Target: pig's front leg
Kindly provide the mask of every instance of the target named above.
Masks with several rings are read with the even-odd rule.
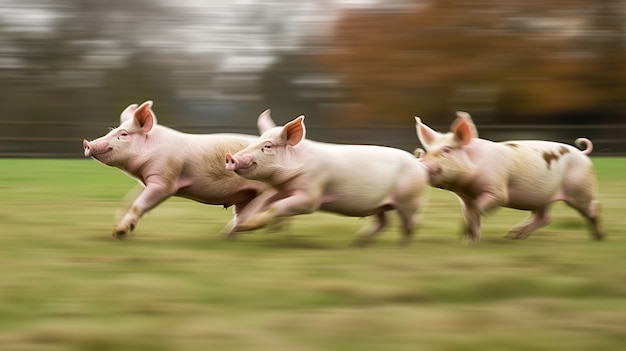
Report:
[[[481,216],[480,212],[471,200],[461,199],[461,203],[464,217],[463,238],[465,243],[470,244],[477,243],[480,239]]]
[[[481,215],[485,215],[498,207],[504,206],[508,201],[508,193],[506,189],[495,189],[482,192],[479,196],[474,199],[473,203],[476,209]]]
[[[495,189],[491,189],[488,191],[484,191],[474,198],[466,197],[464,196],[460,198],[463,210],[465,223],[464,232],[464,241],[468,244],[477,243],[480,239],[481,217],[498,207],[506,203],[507,194],[505,190]]]
[[[138,197],[134,200],[132,204],[118,224],[116,226],[113,232],[113,236],[117,238],[122,238],[136,227],[138,220],[148,211],[152,209],[172,195],[165,183],[160,181],[146,181],[146,186]]]
[[[276,191],[266,190],[258,195],[253,199],[247,202],[236,204],[234,206],[234,216],[229,222],[218,234],[228,239],[232,239],[238,231],[245,231],[240,224],[246,221],[251,216],[264,210],[272,200],[277,195]]]
[[[242,220],[237,229],[239,231],[256,229],[264,226],[278,218],[302,214],[313,213],[319,206],[319,201],[316,200],[316,197],[309,194],[303,191],[296,191],[292,196],[273,202],[265,209],[259,213],[253,214],[249,218]]]
[[[364,246],[368,245],[377,234],[388,225],[388,220],[386,212],[380,212],[376,214],[376,222],[371,228],[367,225],[360,230],[357,234],[357,238],[353,241],[352,246]]]
[[[480,239],[481,217],[487,214],[498,207],[504,205],[507,201],[507,195],[506,191],[495,189],[496,190],[482,192],[478,197],[474,198],[462,197],[461,199],[465,222],[464,235],[464,239],[467,244],[477,243]]]

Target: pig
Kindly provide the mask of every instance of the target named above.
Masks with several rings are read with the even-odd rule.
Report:
[[[189,134],[180,132],[158,124],[152,108],[153,101],[146,101],[139,106],[135,103],[129,106],[121,113],[119,126],[100,138],[92,141],[83,140],[84,154],[106,165],[118,168],[141,183],[144,188],[114,228],[113,237],[121,238],[134,229],[138,221],[145,213],[172,196],[177,196],[208,204],[221,205],[225,207],[234,206],[234,217],[221,233],[228,235],[237,225],[238,221],[246,218],[247,213],[263,202],[264,197],[272,196],[272,187],[265,183],[246,179],[224,169],[224,154],[240,150],[256,140],[258,136],[237,134]]]
[[[387,211],[395,210],[400,217],[403,233],[400,243],[408,243],[420,219],[420,211],[424,204],[427,186],[427,170],[410,152],[390,147],[367,145],[346,145],[317,142],[305,139],[306,132],[303,115],[278,128],[267,110],[259,116],[257,124],[261,134],[258,140],[235,154],[226,153],[226,168],[243,177],[262,181],[272,185],[279,192],[263,210],[240,222],[240,229],[247,230],[263,226],[274,219],[303,214],[308,214],[318,210],[358,217],[375,216],[375,224],[369,228],[367,224],[358,234],[355,245],[365,245],[388,224]]]
[[[531,232],[549,223],[549,208],[554,201],[563,201],[579,212],[588,222],[592,238],[600,241],[605,235],[600,228],[600,208],[593,165],[587,155],[592,151],[592,142],[584,137],[574,141],[582,150],[563,143],[535,140],[495,142],[478,138],[477,130],[469,114],[465,112],[457,112],[457,118],[452,124],[450,133],[441,134],[422,123],[421,118],[415,117],[417,135],[426,152],[421,158],[428,171],[430,185],[456,193],[461,202],[465,222],[464,239],[469,243],[479,242],[480,236],[481,217],[499,207],[531,211],[531,215],[504,235],[513,239],[527,238]]]

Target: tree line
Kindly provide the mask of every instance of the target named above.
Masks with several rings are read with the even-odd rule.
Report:
[[[198,53],[172,46],[189,13],[148,0],[104,1],[61,0],[57,2],[35,1],[48,19],[42,23],[18,24],[0,20],[0,122],[4,122],[0,138],[50,133],[14,122],[56,122],[66,125],[111,125],[126,104],[155,99],[161,121],[178,124],[187,115],[194,124],[243,124],[269,106],[286,119],[301,114],[316,116],[309,123],[324,125],[403,125],[415,114],[435,123],[449,123],[456,109],[471,112],[479,124],[606,124],[623,122],[626,111],[626,59],[626,9],[621,0],[556,0],[520,2],[444,0],[405,3],[397,8],[379,7],[343,10],[323,33],[308,32],[288,46],[290,26],[284,25],[288,12],[264,11],[260,17],[248,10],[235,20],[232,30],[234,40],[256,32],[253,40],[241,40],[241,48],[228,53],[245,57],[262,54],[272,57],[271,63],[255,71],[223,72],[218,68],[224,53]],[[264,40],[263,49],[253,48],[256,37]],[[68,131],[73,136],[85,133],[79,126]],[[255,23],[252,32],[246,23]]]

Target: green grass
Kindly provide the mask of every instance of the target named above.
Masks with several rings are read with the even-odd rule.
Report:
[[[131,238],[119,241],[111,237],[116,211],[124,205],[125,194],[137,184],[120,172],[88,160],[0,160],[0,350],[159,350],[421,350],[452,351],[475,350],[624,350],[626,346],[626,241],[622,232],[626,224],[624,199],[626,192],[626,158],[595,158],[608,241],[591,242],[583,220],[564,204],[554,205],[552,224],[535,232],[528,240],[512,241],[501,237],[504,232],[526,216],[525,212],[503,209],[484,220],[482,242],[475,246],[464,246],[458,235],[462,217],[457,199],[450,194],[433,188],[420,232],[410,247],[395,246],[399,234],[396,223],[366,248],[349,247],[354,234],[367,220],[323,214],[296,217],[287,229],[274,232],[264,230],[242,235],[235,241],[224,241],[215,235],[230,218],[230,210],[172,198],[143,218]]]

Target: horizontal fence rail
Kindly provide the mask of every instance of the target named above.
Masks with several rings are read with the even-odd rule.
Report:
[[[83,157],[82,139],[95,139],[108,131],[105,125],[92,123],[78,124],[55,122],[28,122],[0,121],[0,157],[49,158],[74,158]],[[626,156],[626,124],[595,125],[479,125],[480,137],[494,141],[536,139],[557,141],[572,144],[576,138],[585,137],[593,141],[594,147],[592,155],[599,156]],[[383,125],[352,127],[324,125],[322,126],[307,126],[307,138],[320,141],[348,144],[367,144],[391,146],[410,151],[420,146],[413,126]],[[258,134],[256,128],[233,125],[170,125],[171,128],[190,133],[235,133]],[[439,131],[447,131],[450,126],[430,126]]]

